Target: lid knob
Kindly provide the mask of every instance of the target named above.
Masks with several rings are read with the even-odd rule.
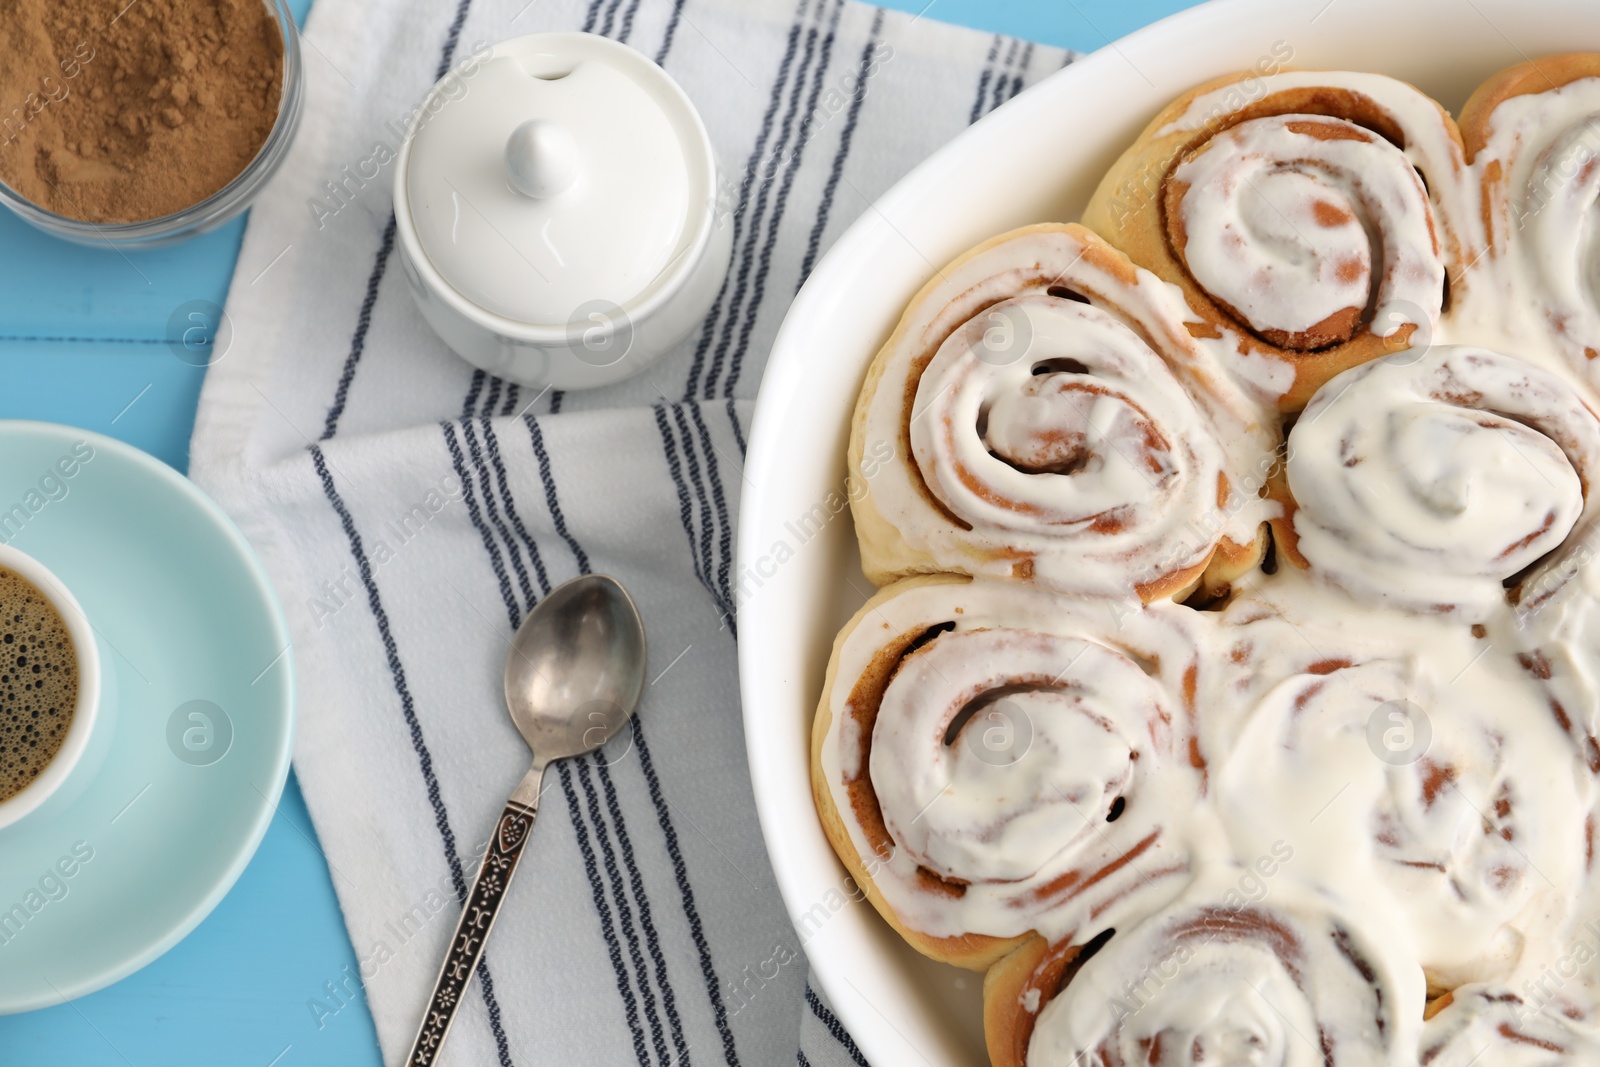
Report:
[[[505,151],[506,165],[511,186],[522,194],[535,199],[547,199],[558,195],[572,186],[578,175],[578,152],[573,137],[565,127],[550,121],[537,119],[524,122],[515,129],[506,142]]]

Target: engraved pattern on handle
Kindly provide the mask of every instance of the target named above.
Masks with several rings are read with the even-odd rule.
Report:
[[[527,840],[536,814],[536,807],[511,800],[504,809],[454,933],[422,1023],[406,1063],[408,1067],[433,1067],[464,993],[482,955],[486,941]]]

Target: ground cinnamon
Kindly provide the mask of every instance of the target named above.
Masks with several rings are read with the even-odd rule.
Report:
[[[57,214],[92,222],[142,221],[178,212],[218,191],[250,164],[277,118],[283,70],[283,43],[278,24],[262,0],[0,0],[0,180],[24,197]]]

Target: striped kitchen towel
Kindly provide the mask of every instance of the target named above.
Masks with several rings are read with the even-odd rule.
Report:
[[[227,509],[259,551],[288,613],[298,659],[300,716],[295,761],[360,965],[307,997],[307,1029],[349,1024],[342,1007],[365,997],[388,1064],[405,1055],[485,838],[529,757],[503,710],[499,679],[508,636],[552,586],[589,570],[617,575],[637,597],[652,655],[637,724],[600,753],[549,772],[537,829],[441,1063],[467,1065],[863,1064],[867,1061],[808,981],[799,938],[784,915],[754,815],[736,684],[733,544],[749,412],[771,341],[790,299],[833,239],[899,176],[962,128],[1070,59],[1061,51],[837,0],[317,0],[303,44],[309,79],[304,124],[285,168],[253,211],[227,305],[232,334],[206,378],[191,453],[191,475]],[[732,185],[733,261],[711,314],[680,348],[636,380],[589,393],[529,390],[476,372],[436,340],[415,309],[396,261],[391,159],[413,108],[432,82],[488,42],[539,30],[576,28],[621,39],[664,65],[700,108]]]

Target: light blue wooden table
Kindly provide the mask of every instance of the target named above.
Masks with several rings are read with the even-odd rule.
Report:
[[[61,1007],[0,1019],[0,1067],[379,1067],[371,1015],[359,1000],[320,1022],[307,1004],[356,963],[297,783],[291,775],[282,805],[259,851],[230,895],[184,942],[142,971],[107,990]],[[174,249],[129,255],[70,246],[37,233],[0,210],[0,417],[56,420],[116,436],[183,470],[203,371],[178,360],[164,341],[170,314],[188,300],[223,302],[242,234],[243,221]],[[888,6],[979,28],[1087,51],[1189,4],[1179,0],[936,0],[887,0]],[[302,21],[312,0],[290,0]]]

